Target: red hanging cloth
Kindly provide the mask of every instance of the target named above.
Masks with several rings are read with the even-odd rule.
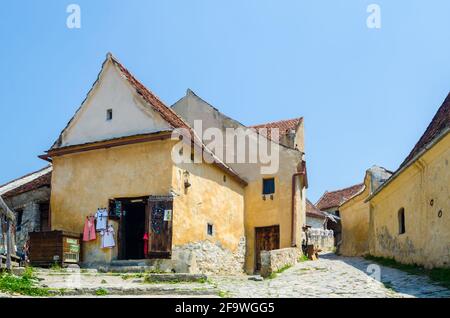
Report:
[[[149,237],[147,233],[145,233],[143,238],[144,242],[144,255],[146,259],[148,255],[148,243]]]

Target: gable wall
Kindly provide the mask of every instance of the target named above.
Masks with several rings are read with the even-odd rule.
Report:
[[[145,106],[138,95],[131,89],[129,85],[121,75],[111,61],[107,61],[104,66],[97,83],[80,109],[69,126],[62,135],[62,147],[116,138],[166,130],[170,130],[170,126],[163,120],[159,114]],[[113,109],[113,119],[110,121],[106,120],[106,113],[108,109]]]
[[[280,248],[291,247],[291,240],[292,214],[291,210],[292,200],[292,175],[297,172],[297,168],[301,161],[302,157],[301,153],[275,144],[274,148],[279,151],[279,159],[280,163],[278,172],[272,175],[261,175],[261,164],[248,164],[225,162],[248,182],[245,191],[245,230],[247,243],[246,272],[253,272],[255,264],[255,227],[280,225]],[[196,119],[203,119],[203,129],[210,127],[216,127],[224,131],[227,127],[240,128],[246,128],[241,124],[225,116],[196,96],[189,93],[182,99],[172,106],[174,110],[192,126]],[[301,247],[301,229],[306,221],[306,192],[299,180],[295,189],[296,211],[296,238],[297,246]],[[262,180],[267,177],[274,177],[276,192],[273,201],[267,196],[265,201],[262,196]],[[257,143],[254,134],[249,142]]]

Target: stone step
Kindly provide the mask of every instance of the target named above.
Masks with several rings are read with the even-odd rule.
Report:
[[[115,260],[111,261],[110,265],[113,266],[151,266],[153,265],[158,261],[154,259],[141,259],[139,260]]]
[[[121,266],[99,266],[98,268],[98,272],[103,273],[110,273],[108,272],[115,273],[140,273],[151,272],[155,270],[155,266],[138,266],[140,265],[128,266],[123,265]]]
[[[114,295],[149,295],[147,296],[156,295],[189,296],[219,296],[219,289],[211,287],[200,287],[196,288],[163,286],[154,284],[149,286],[126,288],[115,287],[95,288],[90,287],[86,288],[66,289],[62,292],[59,290],[50,291],[51,294],[55,296],[68,296],[95,295],[99,296]]]

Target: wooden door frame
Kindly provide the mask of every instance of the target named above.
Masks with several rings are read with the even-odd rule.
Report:
[[[254,236],[255,237],[254,242],[254,272],[258,271],[257,270],[257,242],[258,244],[257,237],[257,231],[258,229],[273,228],[278,228],[278,248],[280,248],[280,226],[279,224],[276,224],[272,225],[255,227]]]
[[[122,243],[123,237],[122,232],[123,214],[123,210],[124,202],[129,203],[134,200],[141,200],[144,204],[145,215],[145,219],[144,222],[148,223],[146,217],[147,219],[147,212],[148,200],[147,200],[149,196],[142,196],[138,197],[124,197],[109,199],[114,202],[118,201],[122,202],[122,208],[121,212],[120,217],[119,219],[116,218],[112,219],[118,221],[117,246],[118,253],[117,254],[117,259],[121,260],[125,260],[124,257],[122,247],[123,249]],[[110,215],[111,211],[108,211],[108,215]]]

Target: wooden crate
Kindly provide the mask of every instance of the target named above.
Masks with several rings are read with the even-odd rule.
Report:
[[[49,266],[55,263],[64,266],[71,264],[79,264],[81,261],[81,256],[82,254],[81,249],[82,235],[80,234],[62,231],[50,231],[46,232],[33,232],[29,233],[30,237],[30,242],[29,255],[30,263],[34,266]]]

